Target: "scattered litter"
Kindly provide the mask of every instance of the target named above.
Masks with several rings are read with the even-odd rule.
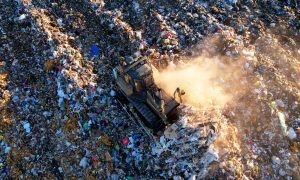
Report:
[[[287,136],[292,140],[296,138],[297,136],[297,135],[293,128],[289,128],[288,133],[287,131]]]
[[[80,160],[80,164],[79,165],[84,168],[86,168],[88,165],[88,158],[84,157]]]
[[[31,129],[30,128],[30,123],[28,122],[24,122],[23,125],[24,130],[25,128],[26,133],[30,133]]]
[[[58,20],[57,18],[57,24],[61,26],[65,24],[63,24],[63,19],[59,18]]]
[[[98,56],[99,56],[100,52],[100,48],[96,45],[94,43],[91,47],[90,51],[90,55],[91,57]]]
[[[0,28],[1,50],[5,55],[0,58],[0,112],[1,122],[0,149],[2,155],[0,159],[0,179],[13,178],[33,179],[41,175],[61,179],[70,177],[110,179],[233,179],[268,179],[299,177],[299,145],[298,141],[300,132],[299,109],[299,90],[294,84],[299,82],[297,65],[299,54],[297,4],[293,1],[239,1],[235,0],[193,1],[120,1],[85,0],[77,2],[63,0],[55,2],[45,1],[6,1],[1,4]],[[121,62],[135,61],[141,57],[146,58],[160,73],[168,68],[175,70],[199,57],[204,64],[217,61],[217,66],[226,71],[225,75],[209,79],[218,87],[224,87],[233,101],[222,108],[214,106],[210,108],[202,106],[196,108],[184,103],[179,106],[179,119],[162,132],[157,132],[152,142],[139,125],[129,119],[128,112],[117,101],[117,93],[112,71]],[[205,89],[209,86],[205,83],[201,84]],[[208,125],[202,125],[206,122],[216,122]],[[232,81],[226,83],[228,76]],[[199,93],[193,96],[203,95]]]

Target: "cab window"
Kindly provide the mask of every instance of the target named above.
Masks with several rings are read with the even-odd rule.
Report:
[[[153,80],[152,76],[147,76],[145,79],[145,83],[147,88],[148,87],[152,85],[153,84]]]

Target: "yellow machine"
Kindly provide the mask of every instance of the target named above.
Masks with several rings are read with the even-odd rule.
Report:
[[[177,119],[177,108],[179,104],[174,97],[167,95],[165,91],[159,88],[154,82],[153,78],[153,74],[151,66],[144,57],[136,60],[130,59],[126,61],[125,60],[120,62],[118,67],[113,70],[114,77],[119,88],[122,93],[126,98],[134,107],[138,113],[142,118],[145,125],[155,131],[159,130],[165,127],[165,125],[169,124],[173,122]],[[174,92],[178,92],[179,97],[184,94],[178,89]]]

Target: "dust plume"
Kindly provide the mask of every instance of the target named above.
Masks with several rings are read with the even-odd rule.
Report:
[[[185,91],[183,98],[184,103],[192,105],[197,107],[208,108],[214,106],[223,107],[226,103],[230,101],[232,97],[229,93],[225,91],[226,78],[227,76],[228,67],[224,68],[225,65],[220,62],[217,58],[212,59],[210,58],[199,57],[188,61],[188,63],[183,63],[179,65],[170,64],[169,67],[161,72],[154,70],[154,79],[156,83],[160,87],[166,91],[169,95],[173,96],[174,92],[177,87]]]

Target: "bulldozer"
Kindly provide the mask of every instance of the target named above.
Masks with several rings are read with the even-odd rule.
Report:
[[[125,97],[134,108],[140,118],[146,126],[155,132],[157,132],[163,129],[168,125],[174,123],[178,118],[178,112],[177,108],[180,104],[176,99],[176,94],[178,95],[180,102],[182,101],[181,96],[184,95],[184,91],[180,91],[179,87],[175,91],[173,97],[169,95],[162,89],[157,86],[154,81],[152,68],[154,68],[145,57],[135,59],[131,58],[127,58],[120,61],[118,65],[113,70],[113,75],[115,79],[117,86],[123,97]]]

